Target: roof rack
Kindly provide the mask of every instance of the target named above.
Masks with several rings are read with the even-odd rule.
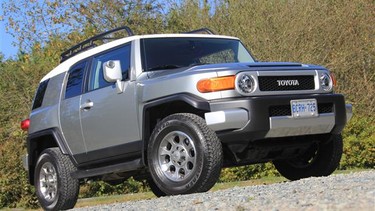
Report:
[[[132,31],[129,27],[125,26],[122,26],[97,35],[90,38],[70,48],[62,53],[60,63],[61,63],[66,60],[79,53],[87,50],[92,48],[96,46],[95,41],[102,40],[113,40],[117,38],[108,37],[105,37],[105,36],[119,31],[124,30],[127,32],[128,36],[132,36],[134,35]]]
[[[204,33],[213,35],[214,34],[215,34],[213,31],[207,28],[201,28],[199,29],[187,32],[183,32],[185,33],[192,34],[202,34]]]

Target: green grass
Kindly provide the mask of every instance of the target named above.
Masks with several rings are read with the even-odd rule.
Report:
[[[99,205],[117,203],[125,202],[130,201],[146,200],[149,199],[156,198],[154,194],[151,192],[145,192],[141,193],[136,193],[121,195],[115,195],[98,197],[90,198],[79,199],[75,207],[82,207]]]
[[[209,191],[213,191],[222,190],[234,187],[254,186],[255,185],[264,185],[282,182],[284,182],[288,180],[283,177],[271,176],[266,176],[268,177],[263,177],[259,179],[256,179],[244,181],[239,181],[222,183],[218,183]]]

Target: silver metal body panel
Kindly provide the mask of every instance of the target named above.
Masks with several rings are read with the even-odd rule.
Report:
[[[82,127],[82,133],[88,152],[96,150],[110,147],[140,140],[140,136],[135,101],[134,91],[135,83],[127,81],[125,84],[125,89],[123,93],[117,95],[116,86],[109,86],[86,93],[81,98],[81,105],[89,101],[94,105],[88,110],[80,109],[80,115]]]
[[[280,91],[260,91],[258,84],[256,84],[256,89],[250,94],[247,96],[259,96],[280,95],[303,94],[312,94],[329,93],[332,91],[326,91],[320,86],[319,79],[319,75],[323,73],[328,73],[328,70],[322,69],[303,69],[303,67],[299,67],[300,69],[276,71],[258,71],[259,67],[250,67],[244,64],[221,64],[221,67],[215,67],[218,65],[204,65],[200,67],[193,67],[186,70],[172,70],[149,72],[142,73],[148,75],[148,78],[142,77],[143,80],[138,80],[140,84],[138,85],[144,90],[148,90],[147,92],[143,91],[139,97],[141,102],[146,102],[160,97],[178,93],[190,93],[205,99],[208,100],[219,99],[233,97],[243,97],[237,90],[230,90],[207,93],[201,93],[197,90],[196,85],[199,80],[206,78],[219,77],[238,74],[240,72],[246,72],[254,77],[256,82],[258,81],[258,76],[284,76],[307,75],[314,76],[315,84],[315,90],[302,90]]]
[[[225,130],[232,129],[238,129],[244,127],[249,120],[248,117],[249,116],[247,111],[243,109],[230,109],[228,110],[219,111],[213,112],[209,112],[205,113],[205,119],[208,126],[215,131]]]
[[[62,86],[65,73],[56,76],[50,79],[48,86],[46,90],[44,99],[43,100],[43,106],[39,108],[33,110],[30,115],[30,121],[31,123],[28,131],[30,134],[36,132],[50,128],[56,127],[60,126],[58,114],[60,93],[62,89]]]
[[[330,133],[335,125],[335,113],[325,113],[318,116],[319,117],[305,118],[292,118],[291,116],[287,116],[269,117],[270,128],[265,137],[265,138],[280,137],[294,136],[303,135],[308,135]],[[205,113],[205,119],[208,126],[215,131],[218,131],[230,129],[240,129],[244,127],[250,121],[248,118],[249,115],[247,111],[243,109],[230,109],[228,110],[209,112]]]
[[[71,154],[78,154],[86,152],[87,148],[82,134],[82,128],[80,120],[80,108],[81,96],[77,96],[70,98],[61,100],[60,107],[60,116],[61,128],[62,134],[66,142],[66,144],[71,150]]]
[[[142,73],[143,72],[141,59],[140,52],[141,52],[140,45],[140,41],[141,40],[137,39],[132,42],[132,49],[131,62],[132,60],[131,69],[131,80],[134,81],[138,79],[138,78]]]
[[[28,161],[29,155],[27,154],[23,156],[22,155],[22,160],[23,166],[26,171],[29,171],[29,159]]]
[[[30,116],[30,126],[28,131],[30,134],[36,132],[44,130],[50,128],[59,127],[58,114],[58,109],[59,105],[55,103],[55,105],[48,106],[44,106],[34,110]]]
[[[351,119],[353,115],[352,106],[351,104],[346,104],[346,114],[347,122]]]
[[[141,102],[147,102],[162,97],[180,93],[189,93],[194,95],[208,100],[217,99],[221,99],[221,92],[200,93],[196,87],[197,82],[202,79],[207,78],[217,77],[216,71],[198,71],[193,73],[191,72],[182,72],[178,73],[145,80],[139,82],[138,86],[138,91]]]
[[[335,113],[327,113],[321,114],[317,117],[307,118],[293,118],[289,116],[269,117],[270,125],[270,129],[266,136],[267,138],[272,137],[281,137],[302,135],[319,134],[330,133],[335,125]]]

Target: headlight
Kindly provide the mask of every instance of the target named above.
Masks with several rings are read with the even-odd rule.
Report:
[[[325,73],[322,73],[320,77],[320,84],[323,90],[326,91],[331,91],[333,86],[332,78],[331,78],[329,74]]]
[[[255,90],[256,86],[255,80],[253,76],[249,74],[243,73],[241,73],[237,75],[236,80],[236,88],[240,94],[246,95],[251,93]]]

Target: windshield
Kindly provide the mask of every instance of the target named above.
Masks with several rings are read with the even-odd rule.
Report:
[[[254,60],[239,40],[212,38],[196,38],[182,37],[180,38],[155,38],[143,39],[141,43],[142,55],[142,59],[144,70],[147,71],[171,69],[207,64],[227,63],[250,62],[254,62]]]

